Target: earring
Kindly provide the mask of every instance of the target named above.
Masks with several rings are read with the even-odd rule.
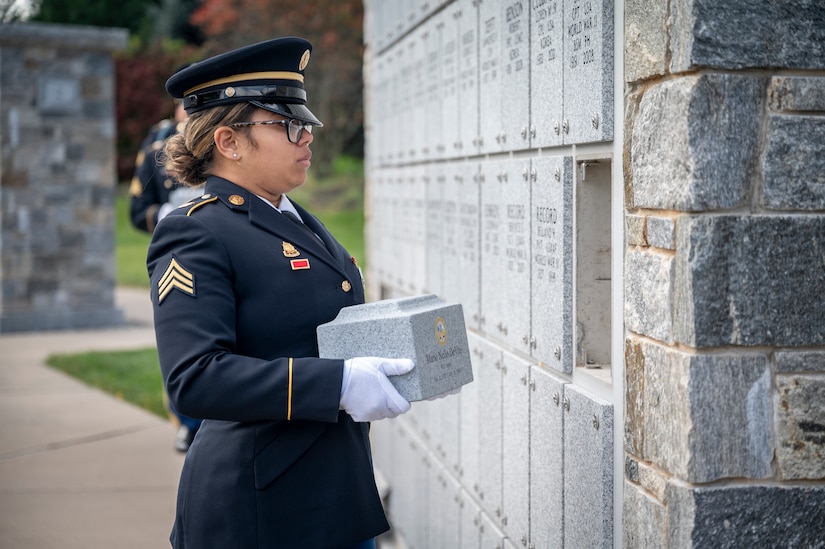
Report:
[[[238,158],[238,154],[237,153],[233,153],[233,158]]]

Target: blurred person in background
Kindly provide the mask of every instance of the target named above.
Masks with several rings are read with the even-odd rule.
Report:
[[[130,218],[134,227],[151,234],[159,221],[177,206],[202,194],[202,187],[191,187],[180,184],[168,174],[159,157],[167,138],[181,131],[187,119],[187,114],[181,101],[175,101],[175,110],[173,118],[167,118],[152,126],[142,144],[137,156],[135,172],[130,185]],[[200,420],[191,418],[177,412],[164,391],[164,404],[170,419],[176,427],[177,432],[173,447],[178,451],[186,453],[200,425]]]

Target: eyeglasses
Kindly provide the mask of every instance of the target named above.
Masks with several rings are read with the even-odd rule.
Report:
[[[285,127],[287,131],[287,136],[289,141],[294,144],[298,144],[302,138],[304,130],[312,134],[312,125],[295,119],[283,119],[281,120],[268,120],[241,122],[230,124],[228,125],[232,127],[240,127],[258,125],[270,126],[275,125],[279,125]]]

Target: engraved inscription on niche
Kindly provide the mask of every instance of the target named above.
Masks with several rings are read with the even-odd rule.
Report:
[[[562,263],[557,244],[558,240],[557,235],[558,210],[554,207],[538,206],[535,213],[535,219],[536,227],[534,247],[534,264],[537,270],[536,277],[540,280],[546,280],[552,283],[561,278],[559,273]]]
[[[521,204],[507,204],[507,244],[506,248],[507,264],[508,271],[515,273],[523,273],[527,272],[527,258],[528,260],[526,235],[527,226],[526,207]]]
[[[500,206],[497,204],[485,204],[484,207],[484,252],[490,255],[497,257],[500,255],[499,236],[501,228],[501,221],[499,215],[499,210]]]
[[[536,65],[542,65],[545,61],[551,62],[557,59],[560,51],[556,49],[562,45],[553,42],[557,22],[560,15],[557,0],[533,0],[533,4],[534,16],[537,20],[538,44],[539,51],[536,57]]]
[[[526,41],[525,37],[526,31],[525,27],[526,23],[524,16],[524,5],[520,2],[516,2],[506,7],[505,14],[508,33],[505,40],[506,57],[505,62],[505,73],[509,75],[514,72],[518,72],[525,69],[525,64],[521,54],[522,46]]]
[[[597,23],[598,14],[593,8],[592,0],[574,0],[570,13],[570,22],[567,27],[569,50],[569,69],[575,69],[580,66],[585,66],[595,62],[595,45],[591,39],[594,31],[598,28]]]
[[[461,251],[461,256],[466,264],[473,264],[478,261],[476,244],[478,239],[478,207],[475,203],[461,202],[459,205],[459,247]]]
[[[483,22],[482,47],[483,60],[480,68],[482,84],[490,84],[498,79],[498,72],[499,56],[497,55],[498,33],[498,28],[497,17],[493,16]]]
[[[476,50],[475,45],[476,38],[475,35],[475,28],[469,28],[463,31],[461,38],[461,58],[462,60],[460,72],[461,90],[475,89],[476,67],[474,62]]]

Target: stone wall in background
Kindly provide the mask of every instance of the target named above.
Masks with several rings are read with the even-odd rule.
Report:
[[[825,4],[810,1],[610,0],[366,0],[367,282],[370,299],[432,293],[463,305],[476,378],[457,397],[415,404],[407,415],[373,424],[375,463],[390,485],[388,509],[395,532],[407,548],[546,547],[825,547],[825,458],[825,64]]]
[[[115,118],[115,74],[112,53],[127,46],[127,30],[40,24],[0,24],[0,138],[3,142],[0,174],[0,332],[9,332],[106,326],[122,322],[122,313],[115,307],[114,204],[116,185],[115,158],[116,123]]]

